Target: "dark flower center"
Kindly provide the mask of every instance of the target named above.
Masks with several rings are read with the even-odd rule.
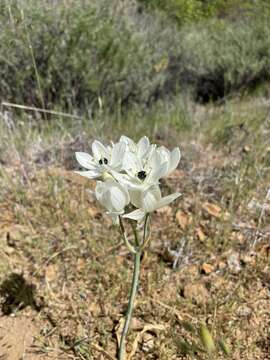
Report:
[[[108,160],[105,158],[101,159],[99,161],[100,166],[101,165],[103,165],[103,162],[106,166],[108,164]]]
[[[139,171],[137,175],[140,180],[144,180],[146,177],[146,172],[144,171]]]

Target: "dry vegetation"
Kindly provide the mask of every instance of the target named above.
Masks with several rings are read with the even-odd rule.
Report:
[[[270,285],[269,270],[270,204],[266,197],[270,182],[269,163],[269,104],[263,99],[229,102],[226,106],[204,108],[197,106],[193,109],[194,129],[184,132],[153,119],[148,131],[157,142],[172,146],[179,143],[183,155],[180,168],[163,183],[164,190],[171,188],[182,193],[183,197],[171,207],[164,208],[152,216],[152,244],[143,257],[141,279],[132,328],[129,337],[129,351],[134,353],[133,359],[183,359],[189,356],[183,342],[195,342],[201,348],[198,334],[187,331],[192,324],[197,329],[201,323],[206,323],[214,338],[225,340],[231,350],[230,359],[269,359],[269,331]],[[26,121],[12,127],[11,120],[17,116],[9,114],[10,122],[3,121],[2,131],[0,208],[1,244],[1,265],[0,286],[2,315],[0,319],[1,359],[115,359],[118,329],[123,320],[131,277],[132,260],[121,240],[120,235],[88,192],[94,184],[74,174],[71,169],[76,167],[73,156],[75,149],[88,149],[93,137],[115,137],[122,132],[131,133],[132,116],[126,123],[115,121],[108,130],[98,122],[91,132],[82,124],[72,128],[59,121],[53,125],[41,125],[38,131]],[[193,358],[207,359],[209,355],[199,352]],[[138,136],[144,129],[139,126],[133,131]],[[214,355],[214,359],[223,359],[224,355],[220,352]]]
[[[129,360],[152,359],[224,359],[225,355],[217,345],[221,340],[230,348],[229,360],[270,360],[270,245],[270,181],[269,22],[266,1],[240,0],[248,11],[240,11],[239,2],[234,0],[213,2],[192,0],[163,2],[152,0],[147,8],[130,1],[114,2],[108,7],[108,0],[88,2],[74,0],[59,2],[48,0],[43,2],[6,0],[0,6],[0,99],[2,103],[0,113],[0,360],[59,360],[74,359],[95,360],[116,359],[118,334],[123,324],[131,278],[132,260],[118,232],[90,194],[94,184],[74,174],[77,165],[74,158],[75,151],[88,151],[93,140],[97,138],[103,141],[117,140],[122,133],[136,139],[145,134],[153,141],[171,147],[178,145],[183,153],[179,168],[162,183],[164,193],[178,191],[183,195],[170,207],[166,207],[152,215],[152,242],[143,256],[141,277],[128,348]],[[206,353],[198,330],[205,323],[216,343],[216,353]],[[4,101],[76,114],[69,117],[10,107]]]

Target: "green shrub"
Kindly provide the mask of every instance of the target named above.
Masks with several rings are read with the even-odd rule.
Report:
[[[6,101],[27,105],[73,111],[87,111],[91,113],[99,109],[118,112],[131,106],[148,107],[160,99],[167,99],[182,92],[202,101],[215,100],[239,90],[249,90],[266,81],[270,73],[270,24],[267,16],[241,18],[238,22],[213,18],[202,23],[199,19],[217,13],[216,2],[193,0],[177,1],[185,9],[181,12],[193,19],[197,18],[198,23],[178,27],[155,11],[145,12],[135,2],[111,0],[95,0],[88,2],[81,0],[55,3],[50,1],[38,2],[34,0],[7,1],[0,8],[0,99]],[[224,1],[218,0],[220,4],[219,12]]]
[[[270,28],[268,19],[260,18],[259,20],[247,21],[243,21],[238,23],[214,22],[207,26],[194,27],[193,30],[186,31],[182,39],[181,62],[185,64],[185,72],[189,73],[197,92],[197,96],[208,100],[215,99],[239,90],[251,89],[255,87],[260,83],[266,81],[270,76]]]
[[[82,1],[74,2],[71,6],[57,5],[51,6],[40,3],[36,6],[31,2],[22,1],[20,8],[17,4],[1,8],[0,43],[0,75],[1,79],[0,94],[1,98],[9,101],[41,106],[45,103],[48,108],[56,104],[67,108],[77,107],[94,109],[98,106],[106,107],[125,106],[133,102],[137,102],[146,104],[155,90],[163,81],[162,71],[155,71],[155,65],[161,62],[163,56],[162,52],[156,51],[157,41],[148,44],[147,35],[132,31],[132,27],[129,23],[129,15],[121,15],[121,8],[116,1],[109,6],[107,0],[100,0],[87,3]],[[31,51],[30,46],[33,50],[34,60]]]
[[[256,16],[264,13],[266,8],[270,16],[270,8],[268,0],[259,0],[255,2],[252,0],[182,0],[139,0],[148,8],[153,8],[161,10],[164,14],[170,18],[173,18],[180,26],[192,23],[201,22],[212,17],[223,18],[234,18],[238,20],[239,18],[244,17]]]

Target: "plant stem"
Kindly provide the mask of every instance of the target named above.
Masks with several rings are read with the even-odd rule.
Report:
[[[146,238],[147,230],[149,219],[149,214],[150,213],[146,214],[144,225],[143,236],[143,245],[145,244]]]
[[[130,243],[127,238],[123,222],[121,216],[119,216],[119,220],[120,228],[124,241],[125,244],[131,253],[135,254],[136,252],[136,251],[132,245]]]
[[[123,330],[121,337],[119,351],[118,356],[118,360],[125,360],[126,351],[125,350],[125,341],[129,328],[132,315],[133,308],[136,294],[138,285],[140,269],[140,263],[141,251],[137,250],[134,256],[134,266],[132,284],[129,299],[128,308],[127,310],[125,322]]]

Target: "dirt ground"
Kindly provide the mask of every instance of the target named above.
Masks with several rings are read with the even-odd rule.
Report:
[[[179,191],[184,195],[170,207],[165,207],[152,216],[152,243],[143,256],[139,289],[132,325],[128,339],[128,359],[209,359],[208,353],[203,352],[198,328],[205,323],[217,345],[222,339],[230,350],[229,358],[237,360],[270,360],[270,338],[269,215],[269,205],[265,198],[269,177],[267,173],[251,184],[253,173],[249,172],[245,153],[233,154],[234,164],[231,154],[219,152],[215,149],[194,146],[189,159],[183,158],[180,169],[162,183],[163,193]],[[0,359],[20,360],[75,359],[116,359],[117,341],[125,313],[133,265],[132,258],[122,242],[118,229],[113,226],[100,207],[87,191],[93,187],[92,183],[58,167],[49,167],[27,172],[27,178],[23,178],[20,166],[4,168],[5,188],[0,200],[0,251],[1,255],[0,280],[1,315],[0,320]],[[225,355],[216,344],[217,351],[212,359],[224,359]],[[236,174],[241,174],[241,179],[235,183]],[[185,348],[189,344],[193,350]]]

